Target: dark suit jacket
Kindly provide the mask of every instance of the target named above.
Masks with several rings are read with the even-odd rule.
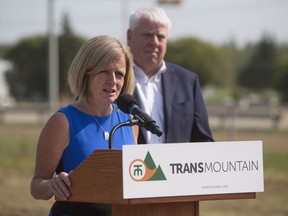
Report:
[[[167,71],[162,74],[162,81],[164,109],[164,114],[165,136],[166,143],[193,142],[198,142],[213,141],[213,140],[208,121],[208,117],[202,94],[198,76],[194,73],[184,68],[174,64],[166,62]],[[144,128],[140,128],[139,132],[138,143],[145,145],[146,141],[143,135]],[[138,95],[136,90],[135,95],[138,101],[139,100]]]

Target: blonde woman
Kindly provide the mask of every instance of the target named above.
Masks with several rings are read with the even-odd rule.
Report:
[[[121,93],[128,93],[133,94],[134,90],[134,75],[132,69],[132,61],[128,48],[118,40],[109,36],[104,36],[95,37],[86,42],[80,49],[76,55],[68,71],[68,82],[72,93],[76,99],[75,103],[63,107],[53,114],[44,127],[39,137],[38,142],[34,175],[31,182],[31,194],[36,199],[40,199],[47,200],[55,196],[60,200],[55,202],[51,209],[49,215],[83,215],[111,215],[111,205],[65,202],[70,196],[69,187],[71,184],[68,174],[74,169],[93,152],[98,149],[108,149],[109,133],[116,124],[130,120],[131,116],[120,111],[114,102]],[[133,127],[122,127],[115,133],[113,145],[113,149],[121,149],[122,145],[137,143],[138,127]]]

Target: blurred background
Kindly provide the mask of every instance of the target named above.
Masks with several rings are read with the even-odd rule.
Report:
[[[288,1],[284,0],[149,0],[13,0],[0,0],[0,195],[0,215],[47,215],[48,210],[53,201],[37,201],[32,199],[29,193],[29,184],[33,171],[37,139],[43,125],[49,117],[60,106],[73,101],[66,80],[66,74],[73,57],[84,42],[95,35],[106,34],[116,37],[125,42],[129,15],[140,7],[157,6],[164,8],[172,22],[172,26],[166,60],[179,64],[195,72],[199,75],[208,111],[210,124],[216,141],[231,140],[262,140],[264,148],[265,192],[257,194],[257,198],[252,200],[201,202],[200,215],[288,215],[288,105]]]

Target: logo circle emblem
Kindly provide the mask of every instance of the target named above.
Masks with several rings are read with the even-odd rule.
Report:
[[[139,159],[135,159],[137,160],[132,161],[129,167],[129,174],[131,178],[135,181],[139,181],[143,180],[144,177],[146,173],[147,169],[146,165],[144,161]]]

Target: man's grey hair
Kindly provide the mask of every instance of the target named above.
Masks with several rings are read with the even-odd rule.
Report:
[[[148,18],[148,19],[157,23],[164,24],[168,26],[168,31],[170,30],[171,26],[171,21],[164,10],[162,8],[156,7],[148,7],[146,8],[141,8],[131,14],[129,22],[129,29],[133,30],[134,29],[136,28],[141,18]]]

